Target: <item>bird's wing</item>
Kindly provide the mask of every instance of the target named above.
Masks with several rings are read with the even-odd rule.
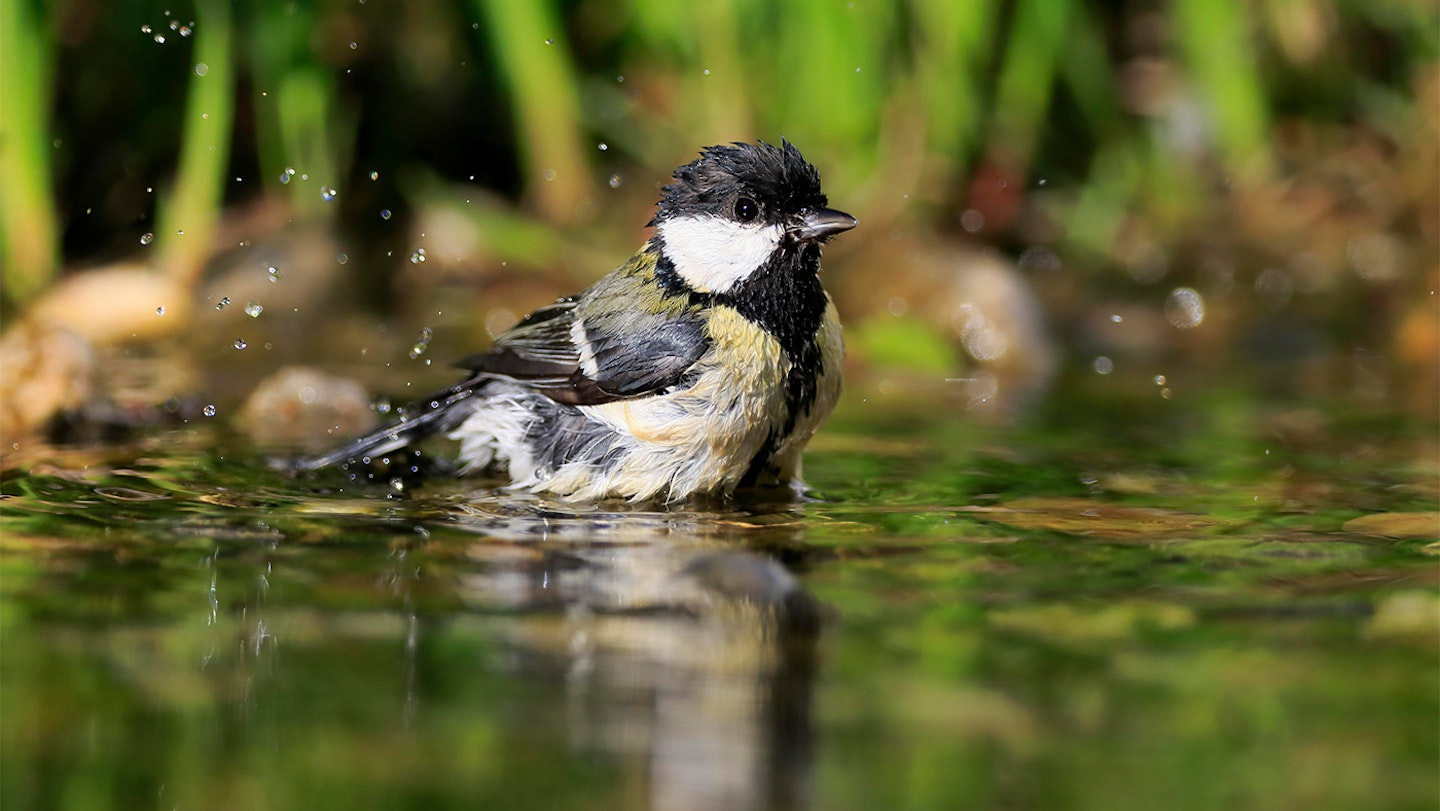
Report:
[[[490,351],[468,356],[455,365],[481,375],[507,377],[539,388],[564,385],[579,367],[580,354],[570,335],[575,321],[576,299],[570,298],[535,310],[515,326],[498,337]]]
[[[297,470],[312,470],[346,461],[382,455],[417,442],[432,434],[450,432],[471,415],[470,398],[484,395],[485,383],[498,377],[516,381],[556,401],[574,405],[592,405],[648,395],[676,385],[709,348],[710,341],[700,309],[677,297],[665,297],[654,283],[655,256],[647,250],[582,294],[539,308],[498,338],[490,351],[468,357],[456,365],[474,372],[469,379],[401,409],[399,418],[325,454],[294,463]]]
[[[484,377],[500,376],[525,384],[559,402],[577,405],[592,405],[651,394],[675,385],[708,348],[709,341],[700,312],[678,306],[643,307],[642,279],[623,271],[606,278],[579,299],[569,299],[538,309],[500,337],[489,352],[468,357],[458,365]]]

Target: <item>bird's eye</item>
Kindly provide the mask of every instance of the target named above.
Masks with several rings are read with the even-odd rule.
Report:
[[[734,209],[734,218],[740,222],[745,223],[753,221],[759,216],[760,210],[758,205],[754,200],[747,197],[741,197],[735,202]]]

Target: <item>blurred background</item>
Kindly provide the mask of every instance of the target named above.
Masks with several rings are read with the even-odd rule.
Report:
[[[683,3],[669,0],[0,0],[0,751],[0,806],[7,808],[736,808],[1435,809],[1440,738],[1440,512],[1440,10],[1434,0],[791,0]],[[824,278],[847,325],[846,393],[805,464],[815,494],[659,505],[563,503],[451,477],[295,478],[266,460],[364,429],[396,405],[455,381],[451,367],[536,306],[585,287],[636,251],[663,184],[705,144],[785,137],[819,168],[831,203],[861,221],[826,247]]]
[[[8,433],[26,430],[45,407],[15,405],[18,370],[56,366],[68,352],[102,371],[101,393],[122,408],[236,406],[259,378],[290,362],[318,363],[396,396],[449,380],[448,362],[472,352],[533,307],[591,283],[638,247],[660,185],[704,144],[789,138],[820,168],[830,200],[862,223],[827,249],[826,280],[846,319],[852,366],[890,380],[942,380],[957,404],[980,414],[1015,414],[1071,375],[1167,390],[1167,376],[1245,375],[1283,392],[1340,391],[1433,414],[1437,404],[1440,201],[1440,15],[1431,0],[1189,0],[1106,3],[1042,0],[671,3],[652,0],[513,3],[488,0],[149,3],[135,0],[16,0],[0,9],[0,223]],[[57,406],[96,396],[58,385]]]

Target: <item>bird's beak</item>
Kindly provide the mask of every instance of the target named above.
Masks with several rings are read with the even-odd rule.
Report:
[[[808,211],[803,217],[800,225],[795,232],[797,237],[804,241],[817,241],[827,239],[836,234],[852,229],[857,225],[857,221],[853,216],[834,209],[822,208]]]

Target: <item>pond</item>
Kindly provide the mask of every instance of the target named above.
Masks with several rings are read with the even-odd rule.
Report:
[[[0,804],[7,808],[781,808],[1434,808],[1440,735],[1438,453],[1434,422],[1344,396],[1300,402],[1232,377],[1167,392],[1077,372],[1045,404],[1008,423],[977,417],[944,384],[860,378],[807,455],[808,499],[762,493],[666,508],[618,503],[583,506],[510,494],[484,481],[443,479],[357,486],[336,475],[294,479],[206,421],[117,446],[60,449],[4,474],[0,684],[5,704]]]

